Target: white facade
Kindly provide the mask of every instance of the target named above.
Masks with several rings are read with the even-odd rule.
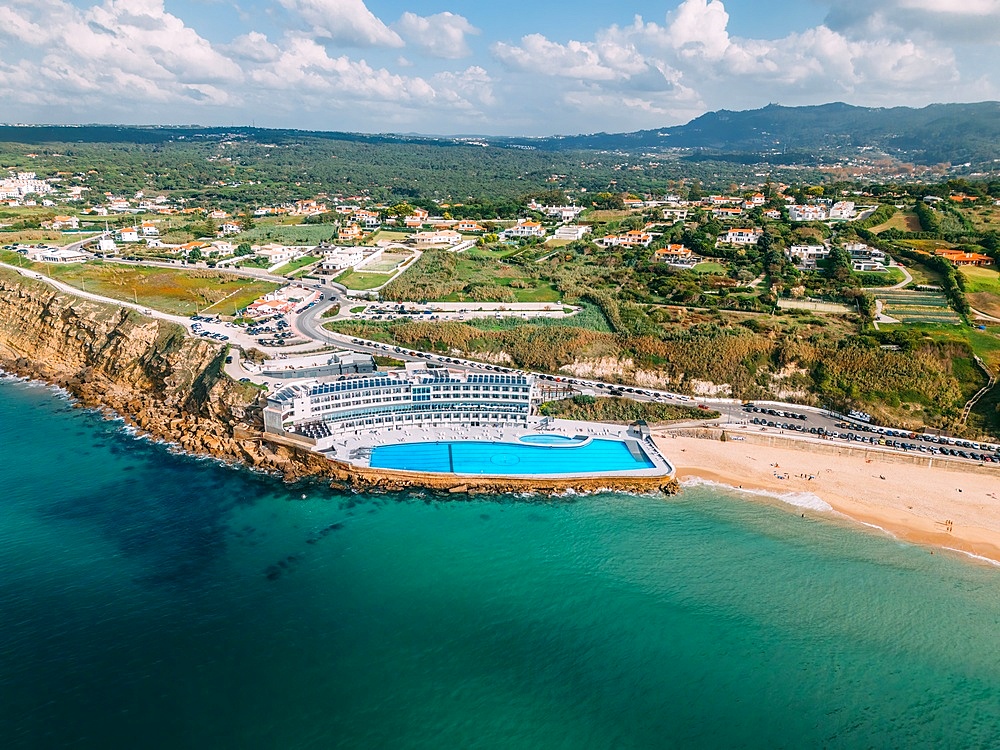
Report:
[[[830,208],[829,215],[829,219],[834,220],[852,220],[856,215],[855,204],[850,201],[842,201],[836,203]]]
[[[821,221],[826,220],[829,216],[828,210],[825,206],[817,205],[791,205],[789,208],[789,220],[794,222],[817,221]]]
[[[787,253],[788,257],[799,268],[805,270],[809,270],[817,268],[818,261],[824,260],[830,255],[830,248],[824,245],[794,245],[788,248]]]
[[[591,227],[584,225],[576,225],[568,224],[557,228],[554,233],[553,238],[559,240],[580,240],[591,231]]]
[[[322,267],[324,271],[339,271],[356,266],[362,262],[364,256],[361,247],[339,247],[325,251]]]
[[[271,266],[272,265],[291,260],[297,256],[296,251],[291,248],[279,245],[266,245],[256,249],[255,253],[257,256],[266,258]]]
[[[525,425],[530,413],[534,384],[533,376],[428,369],[421,363],[411,363],[407,369],[359,376],[333,382],[305,381],[293,384],[269,396],[264,412],[266,431],[280,434],[292,432],[321,440],[346,431],[382,428],[395,425],[412,426],[447,424],[482,425]]]
[[[725,234],[720,236],[719,241],[724,243],[741,245],[750,244],[756,244],[764,232],[758,229],[739,228],[735,228],[730,230]]]
[[[424,247],[438,245],[445,245],[452,246],[460,243],[462,240],[461,234],[453,230],[441,230],[443,231],[419,232],[414,235],[414,241],[418,247]]]
[[[45,248],[36,251],[28,256],[34,260],[46,263],[78,263],[87,261],[91,256],[84,252],[65,249],[49,248]]]
[[[519,239],[535,237],[545,237],[545,231],[540,223],[528,220],[521,220],[518,224],[503,231],[500,236],[504,239],[516,238]]]

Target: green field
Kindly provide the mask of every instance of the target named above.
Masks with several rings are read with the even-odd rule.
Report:
[[[700,274],[719,274],[724,275],[726,272],[726,268],[718,262],[705,261],[697,264],[693,266],[692,270]]]
[[[336,228],[330,224],[301,225],[267,224],[259,223],[254,228],[243,232],[230,240],[235,243],[264,244],[272,242],[293,246],[313,246],[324,240],[328,241],[336,236]]]
[[[86,264],[52,265],[45,267],[45,274],[86,291],[119,300],[135,302],[150,308],[173,314],[190,315],[200,311],[222,314],[230,314],[252,302],[260,296],[278,288],[278,284],[239,277],[209,270],[171,269],[110,264],[94,262]]]
[[[308,255],[289,262],[275,270],[274,273],[278,275],[286,275],[300,269],[318,262],[322,259],[317,256]]]
[[[965,291],[972,293],[983,292],[1000,295],[1000,273],[996,266],[986,267],[977,267],[965,266],[959,271],[965,280]]]
[[[388,274],[357,272],[352,270],[348,270],[336,277],[334,281],[343,285],[349,289],[358,290],[370,290],[385,284],[391,278],[392,274]]]
[[[370,245],[374,245],[377,241],[384,240],[399,242],[403,242],[413,236],[411,233],[401,231],[387,230],[382,229],[376,232],[368,239],[365,244]]]

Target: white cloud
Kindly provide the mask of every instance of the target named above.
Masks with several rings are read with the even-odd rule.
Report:
[[[472,25],[465,17],[448,12],[422,17],[406,11],[392,27],[407,41],[416,46],[430,56],[447,59],[456,59],[469,56],[471,51],[466,40],[467,35],[479,34],[480,30]]]
[[[546,87],[552,98],[582,112],[616,113],[621,127],[651,127],[683,120],[697,107],[737,109],[764,105],[769,101],[798,104],[844,99],[861,104],[914,103],[914,98],[939,100],[942,88],[955,92],[963,85],[954,53],[948,46],[887,35],[860,38],[822,25],[775,40],[741,38],[730,33],[729,17],[721,0],[684,0],[659,24],[636,17],[631,25],[600,29],[591,41],[556,42],[540,34],[528,34],[516,44],[498,43],[491,48],[496,58],[513,71],[532,74],[535,86]],[[985,12],[992,3],[980,3],[977,11]],[[894,0],[918,5],[926,0]]]
[[[7,34],[20,42],[16,49],[26,57],[14,63],[10,54],[5,55],[11,64],[0,76],[0,86],[21,101],[24,83],[23,72],[36,67],[32,83],[25,87],[35,95],[72,97],[84,103],[126,97],[133,109],[143,102],[179,101],[225,103],[233,99],[227,87],[242,80],[242,70],[177,17],[165,11],[162,0],[109,0],[82,11],[61,0],[15,1],[0,10],[0,34]]]
[[[902,40],[919,33],[930,43],[935,40],[951,43],[981,42],[995,45],[1000,43],[1000,0],[963,0],[951,2],[944,0],[880,0],[874,3],[867,0],[841,0],[831,6],[824,25],[853,37],[866,39],[889,38]]]
[[[363,0],[280,0],[282,6],[300,17],[311,26],[313,32],[316,36],[338,44],[350,46],[377,46],[397,48],[404,46],[403,40],[370,11]]]

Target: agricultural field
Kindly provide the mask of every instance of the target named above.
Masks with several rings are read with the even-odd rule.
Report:
[[[995,267],[964,267],[959,270],[965,282],[966,295],[972,307],[992,317],[1000,318],[1000,273]]]
[[[960,325],[961,318],[951,309],[944,294],[937,292],[923,292],[907,290],[882,290],[875,292],[876,299],[883,301],[883,310],[885,314],[905,324],[915,324],[919,323],[953,325]]]
[[[962,214],[970,220],[975,230],[984,232],[1000,230],[1000,207],[992,204],[986,204],[962,209]]]
[[[871,231],[876,234],[889,229],[897,229],[906,232],[920,232],[921,228],[918,217],[911,211],[897,211],[889,220],[872,228]]]
[[[458,254],[434,250],[425,251],[422,257],[383,291],[383,298],[399,301],[508,302],[554,302],[560,300],[561,295],[551,283],[541,279],[538,272],[524,266],[502,263],[488,251],[475,249]]]
[[[16,231],[6,231],[0,230],[0,245],[25,244],[42,244],[62,247],[90,237],[95,237],[100,233],[95,231],[69,232],[65,233],[57,230],[32,229]]]
[[[107,264],[97,261],[85,264],[49,265],[43,270],[47,275],[83,290],[115,299],[134,302],[164,312],[181,315],[190,315],[200,311],[221,314],[230,314],[252,302],[260,296],[278,288],[278,284],[245,278],[210,270],[174,269]]]
[[[247,243],[256,244],[277,243],[292,246],[314,246],[323,241],[335,240],[337,229],[332,225],[327,224],[305,225],[268,224],[260,222],[254,227],[229,239],[235,244]]]

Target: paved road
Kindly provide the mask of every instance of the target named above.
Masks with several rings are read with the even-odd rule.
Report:
[[[571,378],[528,372],[545,383],[564,384],[600,395],[619,395],[640,401],[678,404],[718,411],[722,416],[712,423],[732,425],[734,429],[752,429],[776,432],[796,437],[811,437],[810,428],[823,429],[830,433],[871,437],[872,433],[860,422],[848,427],[842,418],[824,411],[792,404],[760,403],[758,407],[783,412],[781,416],[749,411],[740,401],[698,398],[656,389],[639,388],[578,378]],[[324,330],[322,314],[332,306],[343,301],[339,294],[328,289],[324,293],[325,299],[299,314],[291,316],[291,329],[314,342],[370,354],[388,356],[405,361],[423,361],[460,369],[501,372],[525,372],[464,359],[416,351],[372,341],[360,341]],[[148,316],[180,324],[194,334],[194,321],[184,317],[151,310],[143,306],[86,292],[30,270],[0,263],[4,267],[49,284],[63,292],[105,303],[136,310]],[[200,321],[201,329],[229,336],[230,342],[239,346],[261,348],[254,338],[227,323]],[[238,352],[234,347],[231,351],[232,361],[224,368],[233,379],[247,378],[250,374],[242,368]],[[901,441],[913,445],[931,446],[921,440],[908,439]],[[847,440],[849,444],[859,447],[874,447],[869,443]],[[772,422],[773,426],[751,424],[754,419]]]

